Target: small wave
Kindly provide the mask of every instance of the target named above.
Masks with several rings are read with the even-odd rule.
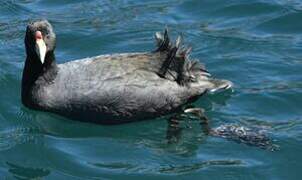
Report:
[[[299,22],[301,20],[302,16],[302,12],[287,12],[273,19],[271,19],[258,25],[256,28],[256,29],[276,34],[276,33],[281,34],[300,34],[302,31],[302,26],[300,23],[296,23]]]
[[[215,166],[237,166],[244,165],[244,162],[240,160],[209,160],[211,161],[206,161],[198,163],[196,163],[188,165],[184,165],[176,166],[174,165],[164,166],[159,169],[160,174],[161,173],[176,174],[182,174],[191,173],[198,170]]]
[[[24,8],[18,4],[11,0],[2,0],[0,3],[1,8],[10,12],[13,14],[15,14],[23,11],[24,10],[26,9]]]
[[[19,39],[24,36],[24,32],[25,28],[24,27],[26,26],[26,22],[24,21],[15,21],[14,23],[8,22],[1,22],[0,25],[0,37],[1,35],[3,37],[2,41],[14,40]]]
[[[121,170],[130,171],[138,167],[139,166],[127,163],[120,162],[116,162],[116,163],[89,163],[87,164],[90,164],[99,168],[113,170]]]
[[[223,7],[212,12],[213,14],[222,16],[226,17],[230,16],[234,17],[255,16],[271,14],[282,9],[283,8],[275,4],[271,3],[258,2],[240,3],[236,2],[238,3],[228,5],[228,6]]]
[[[300,82],[282,82],[274,83],[276,84],[265,82],[267,83],[263,83],[262,87],[246,88],[241,88],[244,92],[251,93],[269,93],[282,92],[297,91],[301,91],[302,89],[302,83]]]
[[[101,169],[106,170],[112,171],[116,171],[128,173],[136,173],[143,174],[148,173],[171,174],[185,174],[194,172],[203,169],[220,166],[241,166],[245,164],[243,161],[239,160],[207,160],[209,161],[204,161],[202,162],[189,164],[179,165],[168,165],[148,164],[150,165],[144,164],[133,164],[120,162],[112,163],[87,163]]]
[[[297,11],[302,10],[302,4],[300,0],[275,0],[274,3],[278,4],[278,5],[288,9]]]
[[[242,117],[239,121],[239,123],[243,125],[251,128],[255,128],[262,129],[269,132],[271,134],[275,136],[292,136],[292,138],[297,139],[296,134],[300,134],[298,132],[300,132],[299,129],[300,128],[302,127],[302,122],[300,118],[292,119],[288,120],[272,121],[267,121],[262,119],[258,119],[251,117]],[[296,133],[293,133],[293,131],[297,131],[295,130],[299,131]]]

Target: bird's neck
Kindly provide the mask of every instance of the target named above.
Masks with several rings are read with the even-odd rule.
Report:
[[[23,72],[22,83],[22,92],[21,94],[22,98],[22,102],[26,105],[30,106],[32,99],[33,94],[31,93],[36,89],[33,87],[45,86],[48,84],[52,83],[55,78],[56,78],[58,71],[58,67],[56,63],[55,56],[53,52],[48,52],[46,55],[45,59],[44,64],[41,63],[38,56],[34,55],[27,55],[27,56]]]

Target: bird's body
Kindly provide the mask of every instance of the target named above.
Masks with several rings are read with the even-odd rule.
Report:
[[[171,43],[166,30],[164,35],[156,32],[157,50],[152,52],[104,55],[72,61],[57,65],[54,52],[56,37],[50,24],[46,20],[30,23],[27,28],[25,39],[25,44],[27,56],[23,72],[22,83],[22,103],[28,108],[56,113],[73,119],[104,124],[115,124],[138,120],[148,119],[178,111],[182,106],[195,100],[200,96],[210,91],[229,89],[233,85],[230,81],[212,78],[201,63],[197,60],[191,60],[188,56],[191,48],[184,48],[181,43],[181,38],[177,39],[175,43]],[[204,133],[210,135],[222,137],[265,148],[273,147],[270,139],[261,133],[240,126],[228,125],[212,129],[208,128],[207,118],[203,117]],[[170,116],[167,134],[176,134],[181,131],[177,116]],[[202,110],[198,108],[189,108],[182,112],[195,114],[199,118],[202,114]]]
[[[210,90],[221,89],[228,89],[231,85],[230,81],[212,79],[202,65],[197,61],[192,61],[187,59],[187,53],[184,51],[177,51],[180,42],[176,42],[177,46],[173,46],[165,33],[165,37],[158,36],[158,43],[159,47],[157,51],[142,53],[129,53],[98,56],[69,62],[62,64],[57,64],[55,58],[53,50],[48,50],[42,64],[38,58],[42,56],[37,56],[34,51],[30,51],[32,48],[29,41],[30,37],[25,40],[27,47],[27,58],[23,74],[22,89],[22,98],[23,104],[30,108],[57,113],[69,117],[80,120],[108,124],[112,124],[145,119],[161,116],[175,111],[185,104],[190,102]],[[44,24],[39,22],[32,26],[45,26],[52,27],[48,24]],[[39,28],[33,27],[34,31],[41,31]]]
[[[43,108],[43,110],[55,112],[81,120],[105,123],[117,123],[150,118],[173,112],[182,105],[188,103],[190,99],[201,95],[208,89],[210,84],[206,81],[198,81],[187,86],[180,86],[176,83],[173,75],[167,75],[167,78],[162,78],[156,74],[162,63],[165,53],[124,53],[126,54],[103,55],[69,62],[55,66],[56,69],[55,78],[47,78],[48,74],[44,76],[39,77],[34,87],[33,96],[35,100],[37,109]]]

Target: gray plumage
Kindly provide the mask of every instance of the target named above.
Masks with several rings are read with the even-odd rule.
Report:
[[[169,39],[167,30],[163,36],[161,33],[156,33],[155,38],[159,48],[154,52],[117,54],[109,55],[103,55],[69,62],[62,64],[56,64],[54,53],[55,45],[55,35],[50,24],[46,21],[37,21],[28,25],[25,41],[27,52],[27,57],[23,74],[22,87],[22,101],[24,105],[30,108],[57,113],[75,119],[86,121],[108,124],[112,124],[152,118],[177,111],[181,106],[195,100],[198,97],[208,91],[220,89],[226,89],[231,87],[231,82],[224,80],[211,79],[210,75],[198,61],[193,61],[188,58],[188,55],[191,50],[183,47],[181,43],[181,38],[178,38],[174,46]],[[35,42],[32,36],[37,30],[41,31],[44,37],[49,37],[45,41],[47,48],[45,63],[42,64],[34,50],[33,51]],[[161,74],[161,69],[165,72]]]

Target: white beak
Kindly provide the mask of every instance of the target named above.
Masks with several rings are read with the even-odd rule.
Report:
[[[44,64],[46,52],[47,48],[45,43],[43,39],[37,39],[36,42],[36,52],[39,57],[42,64]]]

